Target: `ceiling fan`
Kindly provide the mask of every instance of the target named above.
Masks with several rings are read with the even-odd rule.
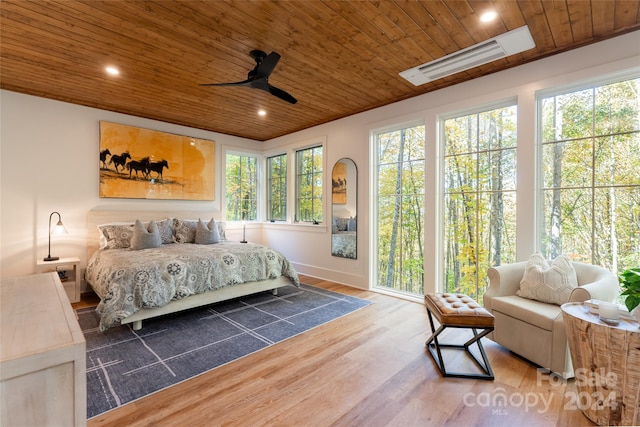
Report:
[[[272,52],[267,55],[264,51],[258,50],[252,50],[249,54],[256,62],[255,68],[249,72],[246,80],[238,82],[226,83],[219,83],[201,84],[201,86],[245,86],[266,91],[279,98],[292,104],[296,103],[297,99],[283,90],[275,87],[269,84],[268,80],[271,74],[274,70],[281,57],[278,53]]]

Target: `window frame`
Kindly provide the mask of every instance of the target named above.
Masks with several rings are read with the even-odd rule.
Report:
[[[519,165],[518,156],[520,149],[520,105],[517,95],[504,98],[486,103],[481,103],[460,110],[438,115],[437,126],[437,139],[439,143],[438,181],[441,185],[438,194],[438,212],[439,216],[438,231],[439,238],[438,257],[439,268],[437,281],[439,289],[443,292],[454,292],[445,288],[447,283],[445,279],[445,243],[447,227],[446,220],[447,216],[445,211],[447,204],[445,198],[450,193],[445,187],[446,159],[452,156],[447,154],[445,127],[446,121],[473,115],[478,115],[499,109],[514,107],[516,116],[514,138],[515,136],[515,146],[508,148],[498,149],[494,148],[474,151],[470,154],[491,153],[507,150],[513,150],[515,165],[515,188],[501,191],[503,193],[513,193],[515,204],[513,210],[515,239],[513,251],[513,260],[503,261],[501,263],[512,262],[517,258],[518,222],[518,213],[519,191],[517,183]],[[481,189],[479,182],[473,190],[473,195],[494,194],[499,190]],[[485,292],[489,285],[482,282],[476,273],[476,291],[478,294],[483,287]],[[474,211],[476,223],[478,218],[478,206]],[[481,232],[476,229],[476,238]],[[453,156],[460,156],[463,153],[457,153]],[[471,296],[480,299],[477,294]]]
[[[559,97],[573,93],[595,89],[629,80],[640,79],[640,72],[636,69],[630,69],[598,76],[588,79],[543,89],[535,92],[535,128],[536,132],[535,141],[536,159],[535,163],[536,177],[536,184],[535,199],[536,203],[535,220],[537,232],[535,236],[536,250],[542,252],[546,256],[543,238],[545,231],[545,192],[557,187],[545,187],[543,170],[544,166],[544,146],[558,143],[578,141],[586,139],[595,140],[612,134],[583,136],[550,141],[544,141],[543,116],[543,100],[554,97]],[[589,232],[591,237],[590,250],[590,259],[573,259],[581,262],[594,263],[594,255],[593,251],[595,235],[595,226],[592,220]],[[620,184],[597,184],[594,179],[589,186],[578,187],[590,190],[592,196],[596,190],[606,188],[619,188]],[[564,185],[557,188],[561,191],[569,190],[577,187],[570,185]],[[589,155],[590,164],[594,165],[593,148]],[[594,218],[594,209],[591,209],[591,218]],[[618,265],[610,267],[614,270],[618,268]],[[592,129],[597,124],[591,123]],[[595,203],[592,199],[591,203]]]
[[[294,180],[294,189],[295,209],[293,222],[299,224],[310,224],[317,225],[323,223],[327,212],[326,204],[327,184],[325,179],[326,163],[326,149],[324,140],[321,142],[316,140],[315,142],[299,146],[293,149],[292,161],[294,164],[293,172]],[[322,167],[321,174],[321,184],[319,187],[322,192],[320,195],[320,208],[322,215],[322,219],[319,221],[313,217],[312,220],[302,220],[300,217],[300,201],[301,197],[300,192],[300,176],[301,178],[299,159],[299,154],[305,151],[317,149],[317,147],[321,149],[321,162]],[[312,201],[318,199],[312,195]]]
[[[289,211],[288,196],[289,186],[289,172],[290,168],[289,165],[290,157],[288,152],[280,152],[282,153],[273,154],[265,156],[265,170],[266,176],[265,180],[266,208],[266,214],[265,219],[270,222],[287,222]],[[273,200],[272,170],[270,160],[284,157],[284,176],[279,178],[280,181],[284,181],[284,194],[282,202],[284,203],[284,218],[272,218],[271,215],[272,200]]]
[[[225,221],[230,222],[256,222],[260,221],[263,215],[261,210],[262,204],[262,160],[263,156],[253,151],[243,150],[233,148],[224,150],[224,156],[225,172],[221,174],[224,178],[224,192],[221,203],[222,203],[221,209],[224,214]],[[256,168],[255,175],[255,191],[256,195],[255,204],[255,213],[256,217],[252,219],[248,218],[232,219],[227,216],[228,212],[227,200],[228,188],[229,183],[227,179],[226,169],[227,163],[227,157],[230,155],[255,159]]]
[[[412,292],[387,287],[379,284],[378,258],[379,244],[378,228],[379,218],[379,203],[380,198],[379,189],[379,178],[378,169],[380,165],[379,160],[379,135],[403,130],[420,126],[424,127],[424,145],[423,158],[419,161],[423,162],[425,183],[423,182],[423,210],[422,220],[423,224],[426,217],[426,196],[427,192],[426,181],[428,160],[427,160],[428,130],[427,124],[423,118],[415,118],[375,128],[369,130],[369,158],[371,177],[369,183],[369,192],[370,196],[369,209],[370,222],[369,227],[369,234],[370,238],[369,249],[370,268],[371,280],[371,289],[381,293],[406,298],[411,300],[420,301],[421,296]],[[425,274],[423,269],[423,293],[425,289],[424,284]],[[426,256],[425,250],[422,255],[424,260]],[[423,239],[425,231],[423,227]]]

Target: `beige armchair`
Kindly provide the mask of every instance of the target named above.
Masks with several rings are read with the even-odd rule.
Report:
[[[565,378],[573,378],[574,374],[560,306],[520,297],[516,295],[525,270],[526,261],[494,267],[488,270],[489,286],[483,297],[485,306],[495,317],[495,329],[489,336],[492,340],[530,361]],[[580,302],[593,299],[605,301],[614,301],[619,291],[617,276],[607,269],[594,265],[572,262],[579,286],[570,293],[569,302]]]

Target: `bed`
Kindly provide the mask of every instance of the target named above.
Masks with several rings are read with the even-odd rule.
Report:
[[[332,226],[332,255],[346,258],[357,259],[357,234],[356,230],[357,226],[357,219],[353,217],[335,217],[334,215]]]
[[[131,323],[134,330],[142,329],[142,320],[264,291],[276,293],[277,288],[290,285],[299,286],[299,279],[291,263],[280,253],[272,248],[258,244],[233,242],[225,238],[224,223],[216,222],[214,227],[221,242],[205,244],[190,241],[193,223],[199,226],[198,219],[211,227],[212,211],[143,211],[95,209],[88,213],[88,262],[84,278],[100,299],[97,310],[101,317],[99,329],[103,331],[117,325]],[[156,243],[149,247],[139,245],[139,241],[149,238],[155,242],[158,237],[150,231],[154,226],[160,230],[162,244]],[[136,229],[138,240],[132,239],[127,230],[132,230],[136,219],[149,235]],[[128,238],[130,245],[124,243]]]

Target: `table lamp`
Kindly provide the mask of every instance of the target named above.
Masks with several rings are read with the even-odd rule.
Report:
[[[51,234],[57,234],[66,233],[66,230],[61,220],[61,217],[59,213],[54,211],[50,214],[49,221],[49,229],[48,252],[48,256],[44,258],[44,261],[52,261],[59,260],[59,257],[51,257]],[[51,219],[54,214],[58,215],[58,221],[53,230],[51,228]]]

